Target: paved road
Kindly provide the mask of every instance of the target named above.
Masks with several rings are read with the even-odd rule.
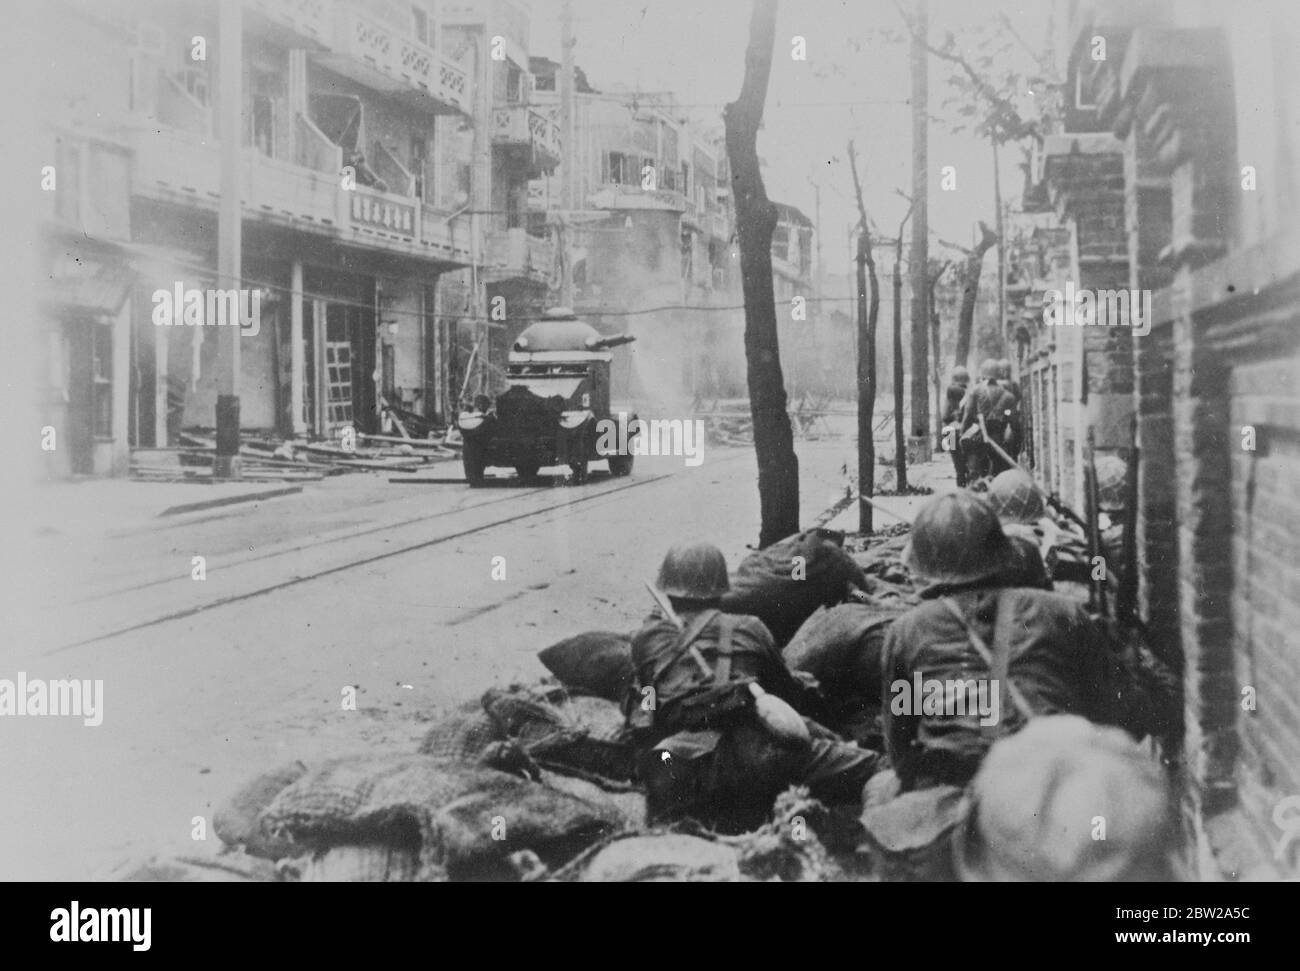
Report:
[[[121,860],[156,851],[216,852],[210,817],[223,798],[256,772],[299,757],[309,760],[368,747],[413,748],[429,716],[497,685],[544,674],[534,655],[549,642],[585,629],[631,629],[648,610],[642,580],[652,577],[668,544],[699,535],[719,543],[734,563],[758,534],[754,456],[749,450],[711,450],[701,466],[687,469],[678,458],[641,459],[632,478],[593,480],[589,485],[471,490],[462,485],[399,486],[382,475],[351,476],[310,488],[306,493],[147,530],[134,529],[88,541],[84,536],[50,537],[32,563],[33,578],[46,597],[14,622],[7,677],[103,679],[104,724],[92,729],[71,718],[0,718],[0,764],[11,785],[0,815],[0,877],[49,879],[104,876]],[[800,443],[803,521],[807,523],[844,492],[843,463],[852,463],[851,444]],[[191,841],[195,816],[208,820],[208,843]],[[358,688],[358,711],[342,710],[342,689]],[[192,579],[192,557],[205,557],[206,580]],[[504,562],[505,579],[493,579],[493,565]]]

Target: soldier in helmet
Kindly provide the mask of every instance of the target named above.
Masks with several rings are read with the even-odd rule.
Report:
[[[1103,455],[1096,458],[1094,464],[1097,482],[1099,525],[1103,550],[1109,572],[1119,573],[1122,568],[1123,548],[1124,516],[1127,504],[1126,484],[1127,480],[1127,470],[1125,462],[1118,455]]]
[[[1014,406],[1008,418],[1003,440],[999,443],[1012,459],[1018,459],[1024,440],[1022,393],[1020,386],[1012,377],[1011,362],[1007,359],[999,359],[997,363],[998,385],[1009,394],[1014,401]]]
[[[1016,468],[1000,472],[990,483],[986,498],[995,510],[1004,532],[1011,542],[1019,565],[1015,573],[1015,585],[1053,589],[1052,578],[1056,560],[1055,546],[1060,530],[1048,516],[1042,492],[1024,470]]]
[[[1018,406],[1012,394],[998,384],[998,366],[994,359],[986,359],[980,366],[980,382],[967,394],[961,417],[961,434],[962,446],[966,459],[967,480],[970,484],[979,479],[995,475],[1009,466],[987,442],[1004,443],[1010,421]]]
[[[975,882],[1118,882],[1171,880],[1175,830],[1165,778],[1159,766],[1122,731],[1092,724],[1078,716],[1057,715],[1037,719],[1021,732],[994,745],[970,787],[969,811],[954,835],[955,869],[960,880]],[[1098,839],[1097,818],[1104,820],[1104,838]]]
[[[1096,722],[1120,725],[1139,738],[1149,732],[1154,709],[1146,691],[1109,647],[1102,630],[1070,599],[1052,592],[1014,586],[1015,556],[991,503],[967,490],[934,497],[914,520],[906,556],[909,568],[924,584],[921,604],[893,622],[883,650],[883,729],[888,753],[905,792],[936,785],[965,786],[994,740],[1019,728],[1032,715],[1075,713]],[[962,706],[948,693],[942,705],[902,705],[893,687],[915,683],[959,684],[968,695],[971,684],[999,700],[978,710],[997,709],[993,723],[976,713],[975,698]]]
[[[968,392],[970,377],[968,369],[963,366],[957,366],[952,371],[950,383],[946,391],[946,403],[943,418],[944,435],[946,446],[951,452],[958,488],[965,487],[967,478],[966,464],[960,437],[960,424],[962,408]]]
[[[765,822],[775,796],[791,784],[807,785],[817,798],[830,802],[856,802],[879,760],[879,754],[824,737],[809,738],[802,719],[797,719],[801,732],[775,734],[755,710],[753,685],[801,713],[816,713],[820,696],[790,672],[764,623],[754,616],[721,613],[719,601],[730,585],[724,555],[712,544],[697,542],[675,545],[665,557],[657,580],[681,626],[660,611],[651,615],[633,639],[632,657],[637,679],[627,707],[647,788],[647,811],[653,821],[691,814],[725,828],[747,829]]]

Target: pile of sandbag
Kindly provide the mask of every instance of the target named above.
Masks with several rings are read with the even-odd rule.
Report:
[[[809,797],[806,788],[792,788],[779,795],[770,821],[751,833],[727,837],[714,834],[661,831],[620,836],[586,853],[556,875],[556,879],[586,882],[822,882],[842,878],[843,872],[838,868],[819,837],[819,829],[830,819],[824,806]]]
[[[880,738],[878,722],[882,693],[881,659],[885,637],[890,626],[903,607],[846,603],[819,610],[803,624],[782,653],[790,670],[806,672],[818,681],[825,705],[823,716],[829,728],[868,747],[879,747]]]
[[[629,780],[635,775],[633,750],[621,709],[611,701],[587,695],[572,695],[562,686],[544,684],[491,689],[483,697],[482,706],[498,729],[542,767],[603,780]]]
[[[731,589],[722,599],[722,609],[728,613],[754,615],[764,621],[779,647],[785,645],[808,617],[820,607],[841,603],[853,587],[865,586],[865,577],[861,568],[843,548],[844,534],[832,530],[814,529],[796,534],[749,555],[740,563],[731,581]]]
[[[909,536],[909,532],[901,532],[883,537],[870,537],[866,549],[853,555],[854,560],[868,578],[889,584],[897,588],[910,589],[912,585],[910,574],[904,562],[904,552]]]
[[[622,829],[625,821],[609,807],[499,770],[416,754],[380,755],[368,753],[330,760],[308,769],[297,764],[256,779],[222,815],[217,831],[225,842],[274,859],[296,858],[298,879],[362,880],[517,879],[516,857],[525,851],[545,866],[559,866],[598,840]]]

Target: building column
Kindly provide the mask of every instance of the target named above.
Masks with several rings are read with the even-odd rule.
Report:
[[[291,270],[290,326],[290,359],[291,367],[290,390],[291,428],[295,437],[306,435],[307,429],[305,414],[305,367],[303,291],[303,263],[294,259]]]
[[[169,364],[168,366],[169,327],[151,327],[154,339],[154,390],[153,398],[154,420],[154,438],[152,444],[156,449],[170,445],[168,434]]]

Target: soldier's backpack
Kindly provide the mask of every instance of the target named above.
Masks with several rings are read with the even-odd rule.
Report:
[[[710,677],[710,682],[674,704],[670,726],[677,730],[658,742],[641,758],[640,775],[647,788],[647,814],[651,822],[691,815],[713,824],[761,819],[775,798],[788,783],[810,743],[805,729],[801,737],[791,730],[793,712],[767,710],[760,716],[759,694],[753,691],[754,679],[731,679],[731,643],[736,621],[733,616],[708,611],[683,632],[664,670],[689,651]],[[717,667],[711,671],[693,643],[715,615],[721,624]],[[763,707],[769,709],[785,703],[769,695],[762,695]]]

